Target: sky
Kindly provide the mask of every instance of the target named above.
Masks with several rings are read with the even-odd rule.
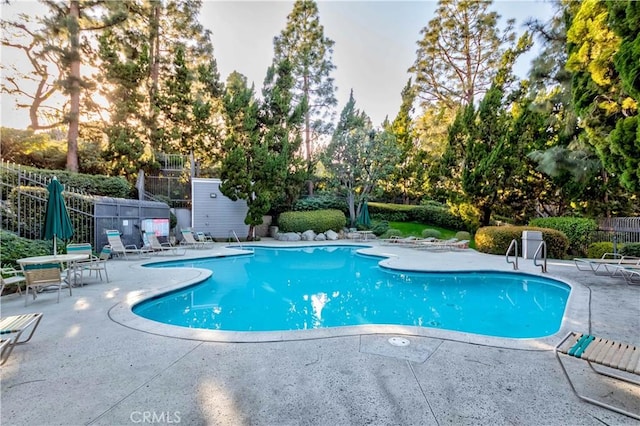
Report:
[[[420,31],[432,19],[437,5],[436,1],[335,1],[318,0],[320,22],[324,28],[324,35],[335,42],[332,60],[336,68],[333,75],[337,89],[337,115],[342,109],[353,89],[357,108],[367,113],[375,125],[381,124],[387,115],[392,120],[397,114],[401,101],[401,91],[411,76],[407,71],[415,60]],[[233,70],[244,74],[256,87],[256,92],[260,92],[267,69],[273,59],[273,39],[285,28],[287,16],[293,9],[293,1],[230,1],[204,0],[200,18],[202,25],[211,31],[215,57],[223,82]],[[554,12],[550,1],[524,0],[517,1],[495,0],[491,8],[499,13],[503,19],[516,18],[515,28],[518,35],[525,31],[524,22],[531,17],[547,21]],[[3,94],[0,125],[24,129],[28,123],[27,110],[16,110],[14,101]],[[35,0],[17,0],[13,4],[0,6],[2,19],[12,18],[16,12],[34,13],[42,8]],[[516,66],[516,73],[524,78],[537,49],[535,45],[533,52],[523,57]],[[0,59],[5,63],[17,60],[12,52],[3,46]]]

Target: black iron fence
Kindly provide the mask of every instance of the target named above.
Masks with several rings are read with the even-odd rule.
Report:
[[[42,239],[42,229],[44,222],[48,193],[46,189],[52,178],[24,168],[19,165],[6,162],[0,159],[0,211],[2,219],[2,228],[23,237],[31,239]],[[89,242],[94,243],[93,197],[79,190],[65,186],[63,194],[75,232],[72,241],[77,242]]]

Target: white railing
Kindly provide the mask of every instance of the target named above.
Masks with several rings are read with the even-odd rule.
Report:
[[[506,262],[512,264],[513,264],[514,270],[518,270],[518,256],[519,258],[517,240],[513,239],[510,244],[508,249],[506,253]],[[514,260],[510,260],[509,256],[512,251],[515,251],[515,255]]]

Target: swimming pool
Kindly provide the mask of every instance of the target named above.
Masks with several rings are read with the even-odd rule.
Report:
[[[559,331],[571,287],[558,281],[532,275],[489,271],[457,272],[410,272],[387,269],[377,265],[381,258],[356,254],[360,246],[322,246],[298,248],[278,248],[256,247],[253,255],[153,263],[148,267],[193,267],[214,270],[213,276],[203,282],[145,300],[133,306],[133,313],[157,322],[191,328],[232,331],[259,331],[304,330],[368,324],[403,325],[444,329],[497,337],[530,338],[549,336]]]

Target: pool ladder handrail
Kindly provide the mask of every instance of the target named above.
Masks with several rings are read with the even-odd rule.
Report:
[[[536,250],[533,257],[533,262],[535,266],[540,266],[543,273],[547,273],[547,246],[545,240],[541,241]],[[542,255],[541,259],[543,260],[543,264],[538,264],[537,260],[540,253]]]
[[[506,262],[512,264],[513,264],[514,270],[518,270],[518,256],[519,258],[518,249],[518,244],[516,239],[513,239],[510,244],[508,249],[506,253]],[[512,250],[515,250],[515,257],[513,261],[509,259],[510,254]]]
[[[245,250],[235,231],[236,230],[229,230],[229,238],[230,240],[232,235],[233,237],[239,245],[239,246],[241,250]],[[250,251],[254,251],[252,248]],[[248,248],[247,250],[249,250]]]

